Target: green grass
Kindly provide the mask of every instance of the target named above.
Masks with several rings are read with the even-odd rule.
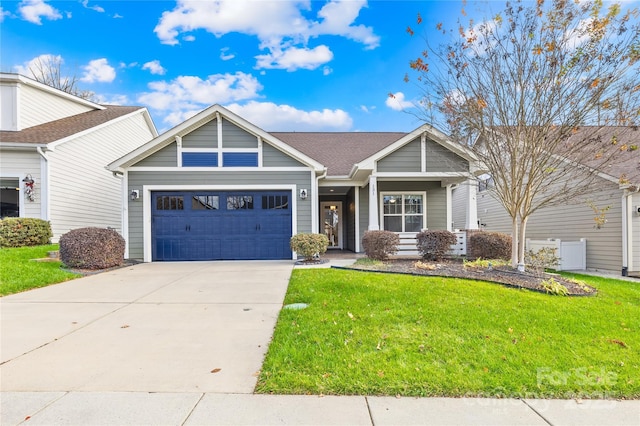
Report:
[[[282,310],[256,389],[259,393],[436,396],[479,396],[557,398],[640,398],[640,284],[585,276],[579,278],[598,289],[598,295],[591,297],[558,297],[481,282],[449,278],[404,276],[329,269],[298,269],[293,272],[285,303],[309,302],[307,310]]]
[[[12,248],[0,248],[0,296],[4,296],[76,278],[80,276],[63,270],[60,266],[61,262],[37,262],[32,259],[48,258],[48,252],[59,249],[57,245],[45,245],[41,246]]]

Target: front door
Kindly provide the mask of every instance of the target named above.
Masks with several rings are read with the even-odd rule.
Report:
[[[342,249],[343,247],[342,223],[343,219],[342,214],[342,202],[321,202],[321,217],[320,230],[325,233],[329,241],[328,249]]]

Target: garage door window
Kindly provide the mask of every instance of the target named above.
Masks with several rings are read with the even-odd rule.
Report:
[[[281,195],[276,195],[272,196],[262,196],[262,210],[288,209],[289,204],[288,203],[288,196],[284,195],[280,196]]]
[[[219,197],[210,195],[194,195],[192,198],[192,207],[191,205],[192,210],[219,210]]]
[[[253,196],[243,196],[233,195],[231,196],[227,196],[227,210],[253,210],[254,206],[253,201]]]
[[[156,209],[159,210],[183,210],[184,206],[183,197],[181,196],[157,196]]]

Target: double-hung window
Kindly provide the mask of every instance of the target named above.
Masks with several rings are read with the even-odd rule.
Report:
[[[425,218],[425,193],[386,193],[382,195],[382,214],[384,230],[396,232],[419,232],[426,227]]]

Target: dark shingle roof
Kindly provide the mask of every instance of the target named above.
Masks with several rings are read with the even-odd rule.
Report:
[[[0,131],[0,142],[4,143],[37,144],[45,144],[53,142],[100,125],[117,118],[143,108],[138,106],[105,106],[106,108],[102,110],[94,110],[24,129],[20,131]]]
[[[348,175],[353,165],[371,156],[405,136],[407,133],[397,132],[269,132],[275,137],[322,164],[328,167],[328,176],[341,176]]]

